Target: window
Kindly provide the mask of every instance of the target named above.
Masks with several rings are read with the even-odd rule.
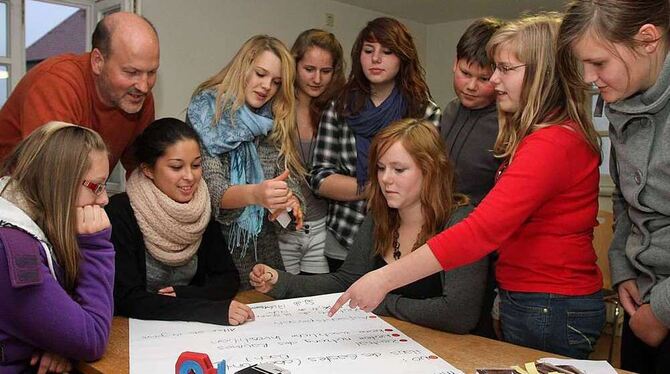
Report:
[[[90,37],[98,20],[106,15],[120,11],[134,11],[135,0],[0,0],[0,106],[4,104],[12,90],[28,70],[41,61],[51,56],[67,52],[80,53],[90,50]],[[110,175],[108,185],[111,191],[125,191],[125,172],[119,164]]]
[[[22,2],[15,0],[0,0],[0,105],[4,104],[14,86],[18,83],[24,72],[21,62],[23,58],[23,43],[19,36],[23,34],[21,18]]]
[[[88,50],[87,8],[79,6],[35,0],[25,0],[25,51],[26,71],[49,57],[60,54],[67,53],[81,54]]]

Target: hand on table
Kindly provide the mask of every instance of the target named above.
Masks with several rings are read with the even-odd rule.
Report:
[[[240,325],[248,321],[252,321],[256,318],[254,314],[250,307],[245,304],[239,302],[235,300],[232,300],[230,305],[228,314],[229,316],[229,321],[230,325],[235,326]]]

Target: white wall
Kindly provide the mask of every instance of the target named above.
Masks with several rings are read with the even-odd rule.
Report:
[[[427,25],[427,57],[424,65],[427,71],[427,79],[429,83],[432,94],[437,104],[442,108],[451,100],[455,97],[452,84],[453,74],[452,68],[456,55],[456,46],[462,34],[474,19],[469,19],[443,23]]]
[[[308,28],[322,28],[334,33],[340,41],[348,62],[352,45],[358,33],[368,21],[384,14],[328,0],[191,0],[187,2],[182,0],[143,0],[141,13],[156,25],[160,38],[161,60],[157,83],[153,90],[156,100],[156,117],[170,116],[184,118],[184,112],[194,87],[221,69],[231,59],[242,43],[255,34],[270,34],[282,40],[289,48],[299,33]],[[400,19],[410,30],[415,40],[420,57],[425,65],[427,45],[427,26],[421,23]],[[325,13],[334,14],[334,27],[328,29],[325,25]]]

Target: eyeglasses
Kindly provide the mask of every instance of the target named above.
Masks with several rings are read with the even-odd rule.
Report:
[[[498,64],[493,64],[492,67],[492,71],[496,71],[496,70],[500,71],[501,74],[506,74],[517,69],[521,67],[525,67],[527,65],[525,64],[514,65]]]
[[[106,189],[106,183],[95,183],[91,181],[85,179],[82,183],[83,186],[91,190],[96,196],[100,196]]]

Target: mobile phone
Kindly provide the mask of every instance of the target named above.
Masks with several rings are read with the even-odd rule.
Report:
[[[290,371],[279,367],[273,364],[269,363],[259,363],[261,364],[256,364],[236,372],[235,374],[290,374]]]
[[[284,228],[286,228],[289,224],[291,222],[291,218],[287,212],[288,211],[283,211],[276,219],[281,225]]]
[[[285,228],[290,224],[291,220],[291,218],[287,210],[284,210],[275,218],[278,223],[284,228]],[[273,210],[271,212],[273,213],[277,210]]]

